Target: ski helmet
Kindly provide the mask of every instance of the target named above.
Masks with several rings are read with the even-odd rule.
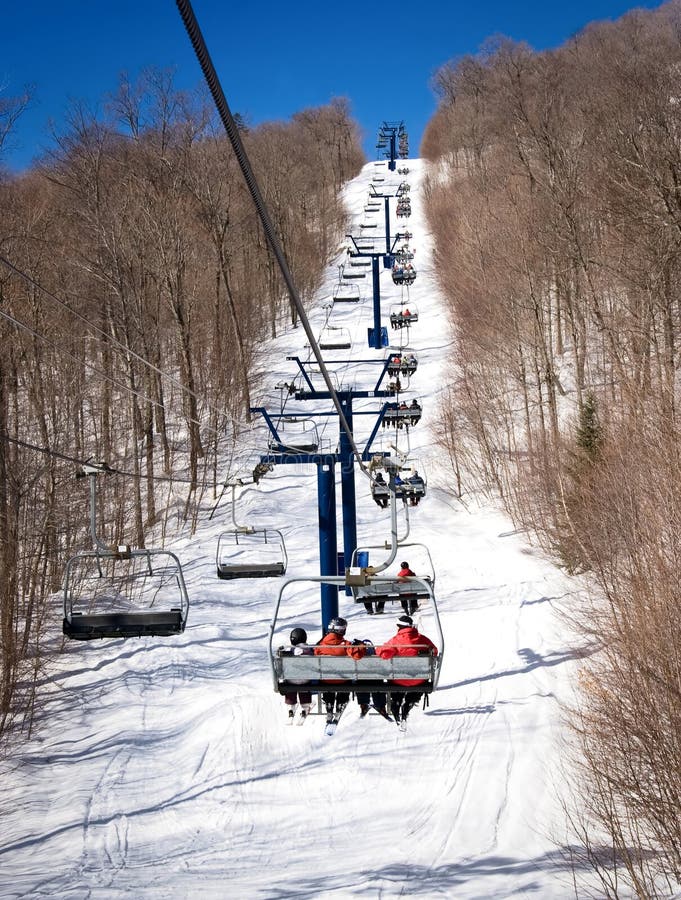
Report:
[[[409,563],[406,561],[402,561],[400,564],[402,568],[409,568]]]
[[[398,629],[410,627],[413,627],[413,619],[408,615],[402,615],[397,619],[396,624]]]
[[[290,636],[290,641],[291,645],[296,645],[307,642],[307,633],[303,628],[297,627],[291,631]]]
[[[344,618],[340,617],[335,617],[330,620],[327,630],[330,632],[333,632],[340,635],[344,635],[346,631],[347,627],[347,622]]]

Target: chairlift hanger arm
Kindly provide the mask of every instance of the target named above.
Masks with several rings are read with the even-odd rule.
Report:
[[[277,443],[282,443],[280,437],[272,419],[265,407],[250,407],[250,413],[260,413],[263,417],[272,435]]]
[[[365,453],[370,453],[371,446],[376,436],[387,411],[389,407],[389,403],[385,403],[377,417],[376,422],[365,446]]]
[[[289,361],[293,361],[297,363],[298,367],[303,378],[307,384],[311,392],[314,392],[314,386],[308,375],[306,370],[304,364],[298,356],[288,356],[285,358]]]
[[[381,393],[380,386],[388,370],[390,363],[390,355],[383,361],[383,365],[374,389],[375,394]],[[388,393],[387,391],[383,392],[384,393]]]

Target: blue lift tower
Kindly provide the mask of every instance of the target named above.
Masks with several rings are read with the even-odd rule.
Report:
[[[397,158],[403,158],[407,156],[408,150],[408,137],[403,121],[393,122],[384,121],[379,129],[378,135],[377,148],[384,151],[385,155],[389,160],[388,165],[389,171],[395,171]]]
[[[362,249],[357,243],[357,239],[352,235],[345,235],[352,243],[354,249],[349,250],[349,257],[354,258],[369,257],[372,262],[373,316],[373,327],[368,328],[368,347],[375,349],[380,349],[389,345],[387,328],[381,325],[380,284],[380,264],[378,260],[382,259],[385,268],[391,268],[394,258],[394,250],[397,242],[407,238],[407,234],[398,232],[390,244],[388,198],[395,195],[378,195],[374,196],[386,196],[386,248],[381,250],[370,249]]]
[[[348,435],[341,429],[337,451],[327,452],[312,444],[300,445],[288,444],[282,439],[277,426],[282,419],[292,417],[281,413],[271,414],[263,407],[252,407],[251,412],[261,414],[270,432],[270,453],[260,456],[260,463],[265,466],[286,464],[313,465],[317,467],[318,517],[319,531],[320,575],[339,575],[339,557],[337,549],[337,518],[335,484],[336,465],[340,463],[344,564],[348,565],[357,546],[357,531],[354,456]],[[372,390],[336,390],[343,412],[354,438],[353,418],[358,415],[375,416],[376,421],[361,453],[362,461],[369,461],[372,456],[371,446],[386,414],[397,407],[397,403],[385,401],[379,410],[353,411],[353,400],[371,398],[383,399],[392,396],[391,392],[380,386],[387,372],[390,358],[384,359],[377,383]],[[327,400],[332,396],[329,391],[315,388],[307,369],[312,363],[302,361],[297,357],[287,357],[297,364],[305,387],[294,391],[295,399],[300,401]],[[330,619],[338,615],[338,586],[330,584],[321,584],[322,627],[326,627]],[[305,414],[303,418],[337,416],[337,410]],[[380,362],[375,359],[352,362]]]

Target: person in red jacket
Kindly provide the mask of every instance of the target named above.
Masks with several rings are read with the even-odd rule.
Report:
[[[377,655],[384,659],[390,659],[396,656],[413,656],[430,654],[437,655],[438,651],[434,643],[427,637],[419,632],[414,625],[412,618],[408,615],[403,615],[397,621],[397,633],[384,644],[376,648]],[[396,722],[405,722],[412,707],[418,704],[422,696],[422,692],[408,692],[396,690],[391,690],[391,711]],[[424,680],[412,679],[396,680],[396,684],[407,687],[422,684]]]
[[[327,632],[320,640],[314,648],[314,655],[349,656],[359,660],[365,655],[366,647],[362,642],[353,643],[345,639],[347,621],[343,618],[337,617],[331,619],[327,627]],[[349,700],[350,692],[338,692],[327,691],[322,693],[322,699],[325,705],[327,717],[327,724],[337,723]]]
[[[414,595],[404,599],[401,599],[402,608],[407,616],[412,615],[418,608],[418,603],[414,592]],[[401,578],[411,576],[415,576],[415,572],[410,569],[408,561],[402,561],[400,564],[401,568],[396,577]]]

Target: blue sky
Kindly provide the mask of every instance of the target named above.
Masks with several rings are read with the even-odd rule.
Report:
[[[435,69],[465,53],[475,53],[489,36],[503,34],[539,49],[557,47],[591,20],[614,19],[636,6],[658,8],[659,2],[632,3],[625,0],[582,0],[553,4],[546,0],[455,2],[423,0],[419,3],[394,2],[383,4],[292,2],[227,3],[216,0],[193,0],[193,5],[232,111],[242,113],[251,123],[286,118],[303,108],[324,104],[337,95],[347,97],[365,134],[364,148],[369,158],[375,158],[375,134],[382,120],[403,120],[410,136],[411,155],[417,155],[422,132],[436,105],[430,82]],[[35,101],[19,122],[13,145],[4,160],[14,170],[23,168],[50,143],[50,121],[59,129],[70,100],[84,101],[95,107],[108,92],[115,91],[121,71],[134,79],[145,65],[175,68],[178,87],[189,88],[201,82],[201,74],[174,0],[69,0],[62,4],[49,0],[8,1],[3,11],[0,41],[0,86],[6,95],[19,94],[25,85],[33,85]]]

